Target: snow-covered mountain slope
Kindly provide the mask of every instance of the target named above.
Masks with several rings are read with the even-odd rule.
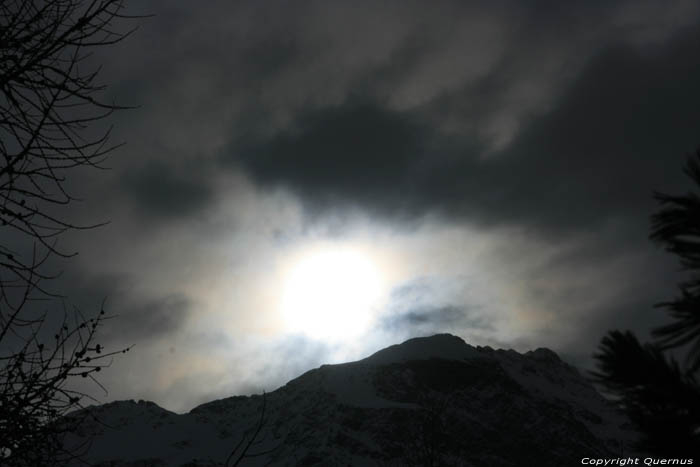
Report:
[[[100,466],[203,466],[232,464],[246,451],[239,465],[370,466],[435,465],[487,466],[572,465],[584,457],[628,455],[634,433],[625,428],[625,422],[579,373],[550,350],[542,349],[524,353],[469,346],[461,338],[446,334],[410,340],[382,350],[363,360],[337,365],[324,365],[308,372],[269,394],[232,397],[203,404],[182,416],[163,409],[150,402],[121,401],[90,408],[77,414],[86,420],[67,442],[71,446],[90,441],[85,460]]]

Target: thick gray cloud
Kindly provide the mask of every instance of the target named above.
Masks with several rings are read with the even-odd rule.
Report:
[[[630,327],[643,334],[664,318],[651,304],[672,296],[678,277],[675,260],[648,243],[648,217],[655,208],[652,190],[683,192],[690,186],[680,171],[685,155],[700,145],[700,8],[694,0],[661,5],[657,2],[431,2],[208,2],[204,5],[160,0],[132,13],[154,13],[134,35],[114,49],[97,51],[94,59],[104,65],[104,81],[111,84],[106,99],[140,107],[115,115],[115,141],[127,143],[108,162],[115,169],[69,180],[73,192],[86,200],[70,216],[83,222],[112,220],[108,227],[67,236],[67,249],[80,252],[55,285],[84,310],[92,310],[107,296],[107,311],[117,315],[102,336],[115,346],[137,345],[138,358],[120,359],[105,377],[114,397],[145,397],[182,410],[208,398],[268,387],[329,359],[356,358],[406,337],[433,332],[455,332],[475,343],[526,349],[549,345],[585,366],[601,335],[609,328]],[[351,345],[286,335],[275,312],[288,260],[307,245],[345,241],[365,247],[388,271],[389,300],[367,338]]]
[[[411,193],[405,190],[422,175],[415,168],[426,151],[426,130],[406,115],[383,108],[375,103],[350,101],[337,108],[324,109],[300,116],[295,129],[286,131],[265,142],[247,142],[229,152],[226,157],[242,164],[256,180],[264,184],[278,184],[302,195],[308,206],[332,210],[357,203],[365,209],[374,210],[378,207],[401,208],[402,201],[411,202]]]
[[[148,218],[153,217],[159,218],[166,217],[186,217],[197,212],[209,204],[213,195],[213,190],[204,179],[197,179],[198,171],[189,171],[179,174],[174,167],[161,161],[154,161],[138,169],[127,170],[122,177],[124,185],[121,189],[131,198],[130,202],[141,216]]]
[[[680,33],[657,51],[643,52],[631,45],[620,45],[598,52],[546,114],[529,119],[507,147],[493,152],[485,143],[441,133],[441,112],[432,107],[446,106],[445,114],[470,97],[456,92],[441,103],[408,110],[392,110],[386,103],[351,97],[339,105],[320,110],[301,111],[292,128],[277,133],[267,141],[245,142],[227,152],[226,157],[238,162],[261,184],[286,186],[301,195],[310,208],[334,210],[340,205],[358,205],[375,214],[420,216],[432,211],[488,224],[526,224],[546,232],[573,229],[595,229],[602,223],[622,217],[639,228],[652,210],[651,190],[678,186],[684,156],[699,144],[697,123],[700,119],[700,92],[695,84],[700,78],[700,62],[696,59],[700,41],[697,30]]]
[[[391,329],[397,329],[413,328],[410,332],[418,332],[426,334],[438,333],[443,329],[453,328],[456,325],[467,327],[474,330],[494,330],[492,324],[482,317],[470,318],[469,313],[465,310],[455,306],[442,306],[444,307],[426,308],[420,308],[400,313],[385,319],[384,326]]]
[[[72,310],[77,310],[87,318],[96,316],[100,310],[104,310],[106,319],[99,333],[99,338],[102,343],[115,347],[132,345],[164,338],[181,329],[193,305],[188,297],[176,293],[162,294],[155,290],[148,294],[136,293],[132,278],[124,274],[84,274],[73,268],[53,282],[57,290],[73,292],[67,299],[69,319],[73,319],[71,315]]]
[[[184,320],[191,309],[191,303],[186,297],[174,295],[162,297],[124,307],[113,307],[115,320],[106,327],[107,331],[102,333],[107,339],[113,341],[130,342],[137,343],[144,340],[155,339],[166,336],[180,329]]]

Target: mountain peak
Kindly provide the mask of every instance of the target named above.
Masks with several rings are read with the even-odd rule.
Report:
[[[382,365],[412,360],[425,360],[434,358],[438,358],[452,360],[462,360],[483,357],[474,347],[468,345],[462,338],[449,334],[445,333],[430,336],[413,338],[406,341],[400,344],[393,345],[381,350],[362,360],[362,362],[378,365]]]
[[[323,366],[309,371],[264,396],[235,396],[205,404],[186,414],[176,414],[146,402],[124,401],[86,409],[92,414],[68,440],[67,447],[90,445],[86,460],[94,464],[124,467],[139,465],[177,465],[202,466],[222,465],[233,449],[251,434],[251,427],[260,426],[260,435],[252,439],[264,454],[251,460],[253,465],[293,465],[355,465],[359,466],[424,464],[519,465],[525,455],[534,464],[548,466],[568,464],[593,452],[601,456],[613,456],[636,436],[624,428],[626,422],[574,368],[562,362],[554,352],[543,347],[523,354],[513,351],[470,346],[462,339],[449,333],[411,339],[386,348],[358,362]],[[435,453],[436,459],[417,459],[417,455],[426,452]]]

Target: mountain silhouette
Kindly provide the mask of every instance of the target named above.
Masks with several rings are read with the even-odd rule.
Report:
[[[521,354],[515,351],[471,346],[452,334],[418,338],[385,348],[360,361],[316,367],[266,395],[237,396],[205,403],[184,414],[172,413],[151,402],[121,401],[90,407],[73,414],[85,420],[65,441],[69,448],[85,445],[83,459],[97,466],[204,466],[231,465],[238,458],[240,465],[361,466],[450,465],[479,466],[573,465],[585,457],[597,458],[635,455],[629,449],[636,435],[609,401],[603,398],[576,368],[562,361],[553,351],[543,348]]]

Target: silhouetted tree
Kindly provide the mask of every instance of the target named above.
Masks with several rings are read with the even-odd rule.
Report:
[[[45,286],[54,276],[46,272],[45,264],[52,257],[67,257],[73,254],[58,249],[57,238],[67,230],[94,227],[75,224],[56,213],[74,200],[66,188],[67,175],[76,168],[83,166],[97,167],[114,147],[109,145],[109,130],[93,132],[94,125],[118,108],[115,104],[100,102],[99,95],[104,86],[97,82],[99,68],[90,62],[90,50],[114,44],[129,35],[112,29],[116,20],[123,18],[121,0],[1,0],[0,5],[0,463],[4,465],[61,465],[56,457],[62,428],[57,422],[64,413],[79,406],[84,394],[69,389],[67,384],[73,377],[94,378],[110,355],[94,342],[95,332],[105,318],[104,311],[88,320],[78,312],[64,312],[62,320],[47,320],[47,313],[36,308],[37,301],[59,297]],[[50,322],[59,323],[55,330],[47,329]]]
[[[597,362],[597,371],[592,372],[593,377],[615,400],[641,433],[638,448],[653,454],[671,456],[700,456],[700,386],[697,379],[700,360],[700,197],[695,193],[677,196],[654,193],[663,208],[652,216],[651,239],[679,257],[683,268],[692,273],[690,280],[680,284],[681,297],[656,305],[667,310],[674,322],[652,331],[658,342],[641,344],[632,332],[611,331],[601,340],[598,353],[594,355]],[[700,149],[695,158],[689,157],[685,169],[686,174],[700,187]],[[685,365],[681,365],[670,355],[665,355],[670,348],[689,346]]]
[[[68,411],[81,406],[81,400],[87,395],[68,386],[71,379],[76,377],[89,378],[102,387],[94,375],[110,363],[105,360],[115,354],[128,351],[105,352],[101,345],[94,342],[95,334],[104,317],[104,312],[99,316],[89,319],[80,318],[69,323],[67,313],[53,338],[40,339],[41,326],[45,317],[36,320],[36,325],[31,326],[29,337],[22,335],[23,345],[3,354],[0,366],[0,465],[27,466],[60,465],[80,454],[79,450],[66,451],[63,447],[63,438],[66,433],[76,428],[82,420],[76,417],[69,419],[62,418]]]
[[[679,285],[680,296],[673,300],[657,305],[666,309],[675,322],[654,330],[653,335],[659,338],[659,344],[665,349],[691,344],[687,356],[687,363],[691,371],[700,370],[700,195],[690,192],[681,196],[677,196],[655,193],[655,197],[664,208],[652,216],[652,229],[651,238],[667,250],[679,256],[682,267],[691,273],[690,279]],[[689,157],[684,172],[700,187],[700,148],[695,158]]]
[[[283,446],[283,442],[277,438],[269,439],[269,433],[261,434],[268,422],[266,417],[267,395],[263,391],[260,414],[257,423],[243,434],[236,446],[232,450],[224,463],[225,467],[231,467],[238,466],[247,459],[258,458],[275,452]]]
[[[637,447],[641,450],[660,455],[697,455],[700,451],[699,437],[700,419],[700,388],[691,373],[682,370],[673,358],[666,357],[658,345],[640,343],[632,332],[611,331],[602,341],[597,355],[598,371],[593,373],[596,380],[611,394],[642,435]]]

